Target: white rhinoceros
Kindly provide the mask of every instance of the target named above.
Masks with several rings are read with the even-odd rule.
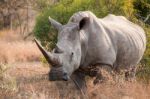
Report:
[[[52,52],[48,52],[39,44],[37,40],[36,41],[37,44],[39,48],[47,60],[52,66],[51,70],[49,74],[49,78],[51,81],[58,80],[63,80],[67,81],[71,76],[76,80],[80,88],[83,88],[83,85],[85,85],[85,75],[84,70],[85,70],[90,67],[89,66],[94,68],[97,64],[99,67],[108,66],[112,68],[112,70],[126,70],[126,72],[128,72],[132,71],[131,75],[134,75],[136,70],[137,65],[141,59],[145,50],[146,46],[146,37],[143,29],[139,26],[131,22],[124,17],[122,16],[116,16],[111,14],[103,18],[97,18],[92,12],[88,11],[81,11],[74,14],[66,25],[63,25],[51,18],[49,18],[50,21],[53,26],[57,29],[58,29],[58,40],[56,46],[56,47]],[[94,75],[97,76],[98,74]]]

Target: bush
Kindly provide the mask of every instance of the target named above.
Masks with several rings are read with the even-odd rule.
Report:
[[[147,38],[147,43],[146,50],[144,54],[143,59],[141,61],[141,66],[138,68],[139,72],[138,70],[137,75],[138,78],[143,80],[145,82],[149,82],[150,80],[150,26],[148,25],[144,26],[143,26],[146,32]]]
[[[149,14],[150,15],[150,0],[136,0],[133,4],[134,6],[134,10],[135,8],[137,13],[136,16],[138,18],[144,20],[146,19],[146,16],[147,18]],[[150,25],[150,18],[149,16],[149,19],[147,19],[146,23]]]

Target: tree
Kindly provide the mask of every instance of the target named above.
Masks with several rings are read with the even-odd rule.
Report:
[[[27,3],[27,0],[1,0],[0,3],[0,15],[2,16],[3,22],[3,27],[8,28],[10,28],[12,23],[12,17],[15,16],[15,19],[18,15],[18,10],[20,10],[20,9],[25,7]]]

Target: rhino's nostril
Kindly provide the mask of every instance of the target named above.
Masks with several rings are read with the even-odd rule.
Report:
[[[67,75],[67,73],[65,71],[63,75]]]
[[[64,73],[63,75],[63,79],[64,81],[68,81],[69,78],[67,73]]]

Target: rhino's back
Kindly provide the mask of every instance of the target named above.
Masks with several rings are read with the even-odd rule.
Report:
[[[143,29],[137,25],[127,20],[125,17],[121,16],[120,16],[109,15],[102,19],[102,23],[105,29],[106,33],[108,33],[108,34],[114,45],[112,46],[116,46],[116,60],[115,65],[118,66],[123,67],[134,66],[139,62],[142,57],[146,47],[146,39],[145,34]]]

